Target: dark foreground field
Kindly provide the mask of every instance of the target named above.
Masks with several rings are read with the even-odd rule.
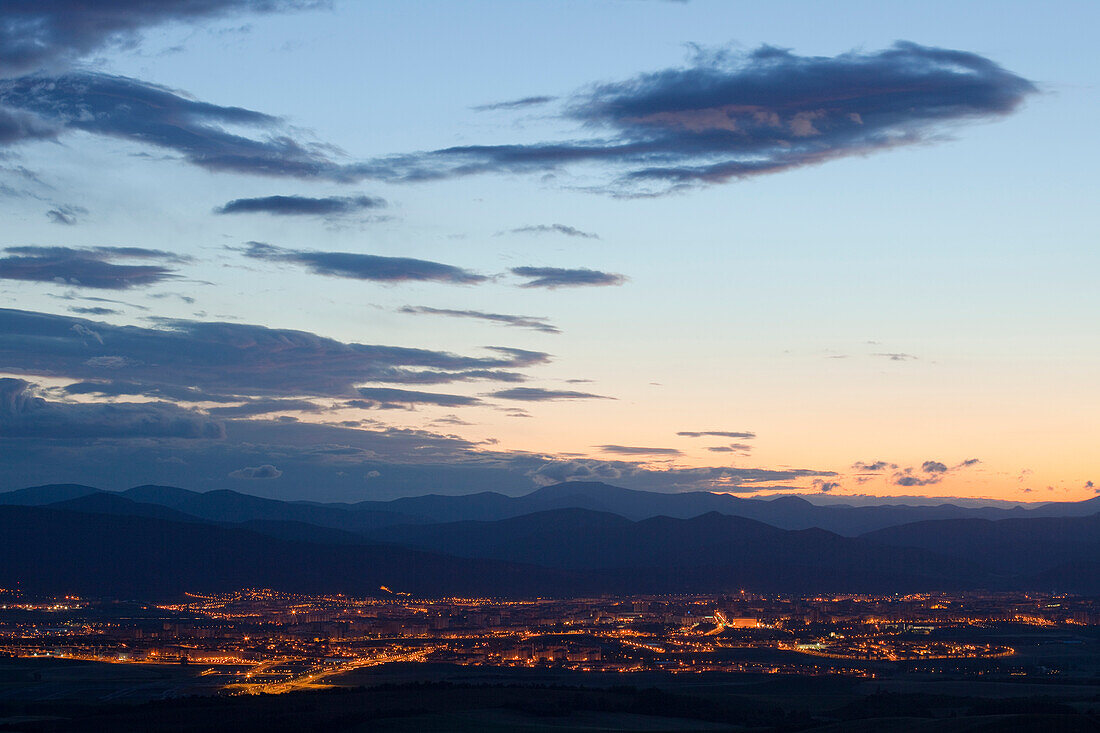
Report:
[[[1015,731],[1071,733],[1100,730],[1100,680],[946,680],[933,677],[875,680],[846,677],[796,677],[742,674],[586,676],[564,672],[453,667],[445,665],[393,665],[330,680],[342,687],[272,696],[215,696],[195,671],[184,668],[99,664],[50,660],[0,659],[0,731],[218,731],[279,733],[295,731],[557,731],[837,731],[957,733]]]

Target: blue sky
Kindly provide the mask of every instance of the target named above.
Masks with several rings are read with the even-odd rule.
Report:
[[[1092,496],[1098,363],[1094,189],[1097,52],[1091,38],[1100,10],[1092,3],[849,3],[597,2],[403,3],[391,2],[277,3],[278,13],[235,0],[181,0],[143,9],[112,1],[102,5],[121,33],[50,38],[52,57],[8,63],[0,106],[24,127],[0,148],[0,203],[7,249],[8,275],[0,264],[0,307],[57,316],[93,355],[122,357],[109,367],[59,366],[58,346],[9,334],[0,369],[14,406],[0,416],[10,488],[44,481],[78,481],[118,487],[147,481],[291,496],[367,498],[433,489],[518,491],[558,478],[598,478],[643,488],[983,496],[1028,501]],[[113,348],[110,327],[197,332],[209,322],[300,331],[339,343],[403,347],[480,359],[489,375],[386,381],[372,368],[338,379],[305,354],[277,368],[314,375],[314,385],[249,391],[244,381],[220,393],[183,351],[156,363]],[[99,74],[164,87],[172,97],[279,117],[278,123],[221,117],[202,128],[262,140],[282,135],[345,174],[281,175],[187,162],[187,152],[116,131],[135,122],[116,111],[114,134],[52,126],[73,89],[41,86],[73,74]],[[682,154],[716,114],[762,136],[770,125],[739,107],[702,107],[668,125],[668,110],[649,107],[641,74],[664,95],[686,89],[685,68],[741,79],[761,46],[789,50],[763,93],[792,125],[780,147],[752,149],[772,162],[819,140],[832,146],[820,162],[715,182],[625,177],[646,167],[698,167],[723,156]],[[997,69],[972,93],[939,86],[923,112],[880,88],[875,102],[891,106],[887,135],[917,132],[913,144],[867,145],[870,121],[818,118],[811,71],[832,72],[847,57],[861,62],[860,85],[881,85],[900,69],[882,61],[898,40],[918,45],[898,63],[919,66],[950,49]],[[579,145],[586,156],[598,141],[641,140],[656,128],[673,133],[643,165],[620,156],[516,168],[465,146]],[[315,253],[361,255],[445,265],[470,275],[362,279]],[[0,49],[59,19],[86,31],[80,13],[16,3],[0,14]],[[215,213],[229,202],[275,196],[333,200],[348,210],[336,215],[253,213]],[[15,279],[47,246],[75,250],[85,280]],[[131,287],[91,287],[89,261],[164,268]],[[461,397],[466,404],[364,403],[360,390],[400,389]],[[452,158],[429,152],[456,147],[484,173],[454,176]],[[65,389],[88,382],[144,384],[125,393]],[[136,411],[159,429],[108,425]],[[752,438],[684,437],[677,432],[752,432]],[[96,247],[156,249],[136,261]],[[562,270],[560,287],[528,287],[538,276]],[[164,393],[168,383],[208,390],[185,398]],[[277,467],[250,481],[229,474],[265,464]],[[436,180],[400,180],[413,168],[444,174]],[[545,353],[545,358],[505,356],[485,346]],[[186,436],[163,425],[218,425]],[[500,395],[515,388],[541,390],[535,400]],[[258,399],[298,400],[266,413]]]

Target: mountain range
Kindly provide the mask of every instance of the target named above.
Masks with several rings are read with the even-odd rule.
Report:
[[[185,591],[214,591],[264,585],[292,591],[377,595],[382,585],[420,595],[481,595],[504,596],[714,592],[748,589],[764,592],[904,592],[986,588],[1100,593],[1100,499],[1025,508],[937,506],[817,506],[795,496],[763,501],[702,492],[655,494],[601,484],[576,482],[547,487],[517,498],[489,492],[461,496],[425,496],[351,505],[279,501],[226,490],[201,493],[173,487],[141,486],[117,493],[74,484],[41,486],[0,494],[0,586],[42,592],[127,597],[170,597]]]

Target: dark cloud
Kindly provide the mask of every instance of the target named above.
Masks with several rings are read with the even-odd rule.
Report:
[[[53,223],[69,226],[77,225],[80,216],[86,215],[89,212],[83,207],[72,205],[60,205],[46,212],[47,218]]]
[[[97,316],[112,315],[117,315],[121,313],[121,311],[114,309],[101,306],[91,306],[89,307],[71,307],[68,309],[70,312],[84,315],[93,315]]]
[[[472,379],[467,372],[522,368],[547,362],[547,353],[493,346],[488,356],[474,357],[433,350],[342,342],[305,332],[234,323],[160,319],[156,327],[120,326],[73,317],[0,308],[0,372],[111,383],[131,382],[147,390],[194,389],[202,394],[286,397],[354,395],[354,387],[365,382],[418,383],[426,374],[435,382]]]
[[[610,397],[583,392],[562,390],[552,390],[540,388],[533,388],[522,387],[496,391],[488,395],[501,399],[535,402],[578,399],[615,399]]]
[[[423,306],[404,306],[397,311],[404,314],[423,315],[436,315],[484,320],[503,324],[509,326],[520,327],[547,333],[560,333],[560,330],[548,322],[546,318],[493,313],[471,310],[464,310],[442,309]]]
[[[318,412],[322,409],[314,403],[307,400],[285,399],[260,399],[248,401],[240,405],[210,408],[206,411],[213,416],[223,418],[241,418],[283,412]]]
[[[904,473],[895,476],[894,481],[895,485],[908,487],[917,486],[921,486],[938,483],[943,479],[938,475],[933,475],[926,478],[915,476],[910,473]]]
[[[457,267],[435,262],[401,257],[391,257],[353,253],[309,251],[286,249],[259,242],[251,242],[244,254],[248,257],[268,261],[302,265],[315,274],[346,278],[381,282],[432,281],[460,284],[473,284],[483,282],[489,278]]]
[[[681,451],[673,448],[659,448],[635,446],[609,445],[594,446],[603,452],[624,455],[670,455],[677,456],[682,455]]]
[[[955,472],[975,465],[981,462],[977,459],[967,459],[953,466],[949,466],[941,462],[932,460],[924,461],[921,465],[919,471],[923,473],[923,476],[917,474],[915,469],[908,467],[894,474],[894,484],[901,486],[922,486],[940,483],[947,476]]]
[[[720,437],[724,437],[736,439],[754,439],[757,434],[747,431],[681,431],[676,433],[678,436],[695,438],[709,436]]]
[[[543,105],[556,100],[558,97],[548,96],[529,96],[523,98],[481,105],[475,106],[471,108],[475,111],[484,111],[511,110]]]
[[[283,473],[270,463],[258,466],[238,469],[229,473],[228,476],[232,478],[253,480],[274,479],[279,478]]]
[[[585,164],[609,166],[619,172],[607,186],[625,195],[659,193],[680,187],[725,182],[943,138],[958,123],[996,118],[1013,112],[1037,89],[1032,83],[973,53],[901,42],[878,52],[851,52],[832,57],[806,57],[766,45],[744,56],[725,51],[698,54],[688,66],[648,73],[620,82],[601,84],[572,96],[565,106],[565,118],[598,133],[590,138],[528,144],[471,145],[391,157],[358,166],[364,176],[401,181],[423,180],[490,172],[542,172]]]
[[[108,380],[100,381],[73,382],[59,389],[64,395],[91,395],[103,397],[134,396],[142,396],[174,401],[189,402],[236,402],[241,399],[235,395],[214,394],[191,387],[181,386],[141,384],[136,382]]]
[[[169,263],[186,262],[187,258],[164,251],[130,247],[102,247],[86,248],[19,246],[4,249],[8,256],[0,258],[0,279],[55,283],[61,283],[69,286],[120,290],[155,284],[176,277],[175,271],[162,264],[144,264],[136,265],[118,264],[118,260],[156,260]]]
[[[815,489],[822,493],[828,493],[834,490],[841,487],[841,484],[837,482],[828,481],[821,479],[814,479],[812,483]]]
[[[226,437],[221,440],[79,438],[46,440],[9,437],[0,425],[0,460],[7,485],[20,486],[71,481],[74,475],[92,485],[120,489],[143,483],[176,485],[203,490],[225,487],[225,475],[242,467],[277,466],[285,473],[280,482],[261,482],[270,495],[284,498],[347,501],[427,493],[455,494],[492,490],[510,494],[523,493],[533,487],[567,479],[597,478],[630,488],[670,492],[688,490],[748,491],[833,474],[805,469],[781,470],[721,467],[655,470],[644,461],[555,457],[516,451],[497,451],[458,437],[422,430],[385,427],[357,421],[348,426],[247,419],[225,421]],[[382,475],[365,486],[363,477],[373,470]]]
[[[146,27],[169,22],[192,22],[239,12],[265,13],[323,6],[318,0],[159,0],[152,2],[129,0],[48,0],[5,0],[0,6],[0,75],[18,73],[43,66],[70,63],[103,47],[133,47],[138,41],[138,33]]]
[[[385,207],[387,203],[383,198],[364,196],[335,196],[316,198],[292,195],[278,195],[266,197],[235,199],[214,210],[216,214],[263,213],[284,216],[311,216],[334,217],[345,216]]]
[[[852,465],[852,469],[860,472],[869,473],[875,473],[884,471],[888,469],[894,470],[899,467],[895,464],[884,461],[877,460],[870,462],[862,462],[858,461]]]
[[[893,353],[876,353],[872,355],[875,356],[886,358],[892,361],[900,361],[917,360],[919,357],[905,353],[891,352]]]
[[[222,425],[197,412],[167,403],[76,403],[50,402],[36,394],[35,386],[25,380],[4,378],[0,382],[0,434],[7,438],[71,439],[148,438],[217,439],[225,437]]]
[[[512,229],[501,233],[538,234],[553,233],[571,237],[591,239],[599,239],[600,237],[596,233],[585,232],[571,226],[560,224],[542,225],[530,225]]]
[[[729,452],[748,453],[752,451],[752,446],[744,443],[735,443],[725,446],[708,447],[707,450],[713,452]]]
[[[469,422],[458,417],[458,415],[450,414],[443,417],[432,420],[431,424],[436,425],[463,426],[470,426],[475,424],[470,422]]]
[[[305,179],[350,180],[342,166],[333,162],[331,146],[299,141],[290,136],[280,118],[239,107],[228,107],[197,101],[181,93],[137,79],[90,72],[75,72],[56,76],[31,76],[0,81],[0,106],[37,116],[37,124],[44,129],[76,130],[171,150],[188,162],[208,170]],[[227,130],[226,126],[264,131],[262,136],[251,137]]]
[[[524,283],[519,287],[530,288],[540,287],[547,288],[586,286],[615,286],[623,284],[627,278],[619,274],[602,272],[588,269],[570,269],[546,267],[517,267],[511,269],[512,274],[525,278],[530,278],[528,282]]]
[[[358,393],[369,401],[383,406],[392,405],[412,406],[417,405],[428,405],[454,407],[476,405],[481,404],[481,400],[475,397],[389,388],[362,387],[357,389]]]
[[[833,472],[804,469],[781,470],[725,467],[675,468],[655,470],[642,464],[626,461],[610,461],[582,458],[560,458],[538,463],[528,474],[539,486],[566,481],[613,481],[636,489],[664,491],[709,490],[728,492],[751,492],[760,489],[762,485],[783,481],[793,481],[809,478],[835,476]]]
[[[60,127],[41,118],[36,115],[21,111],[6,108],[0,104],[0,145],[9,145],[17,143],[37,140],[52,139],[58,136],[61,131]]]

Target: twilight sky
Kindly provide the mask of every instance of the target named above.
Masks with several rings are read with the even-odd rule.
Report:
[[[0,491],[62,480],[118,489],[145,482],[322,500],[385,498],[414,493],[518,492],[572,478],[646,489],[981,497],[1027,501],[1084,499],[1096,494],[1100,357],[1095,141],[1098,4],[1091,2],[747,3],[643,0],[444,2],[269,0],[7,0],[0,11]]]

